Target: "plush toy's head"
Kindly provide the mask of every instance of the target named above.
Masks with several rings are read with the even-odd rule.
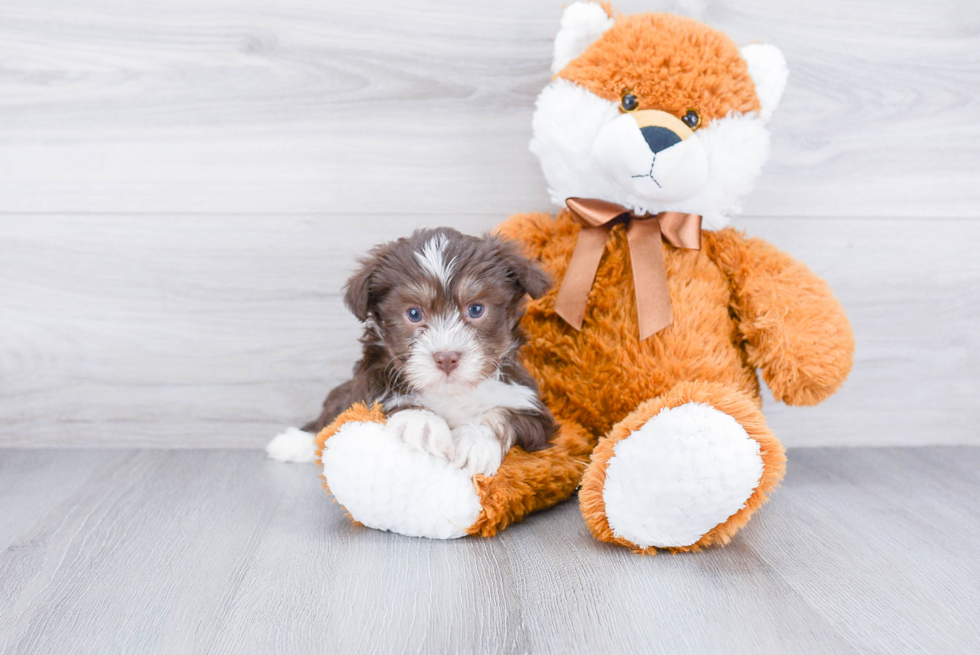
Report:
[[[567,197],[590,197],[618,203],[639,214],[672,211],[702,214],[705,228],[718,229],[727,224],[728,216],[739,211],[742,198],[749,193],[768,153],[767,123],[780,99],[788,74],[781,51],[770,45],[750,45],[739,49],[726,35],[697,21],[666,14],[645,14],[611,17],[599,3],[577,2],[565,9],[555,44],[552,81],[539,96],[533,121],[532,152],[540,158],[553,202],[562,205]]]

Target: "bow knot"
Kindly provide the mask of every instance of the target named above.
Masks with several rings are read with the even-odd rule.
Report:
[[[625,223],[635,290],[640,340],[646,339],[671,324],[672,314],[661,241],[665,240],[676,248],[700,250],[701,215],[665,211],[655,215],[636,216],[622,205],[593,198],[568,198],[565,205],[582,223],[576,246],[555,301],[555,312],[578,331],[583,323],[590,290],[594,281],[609,232],[615,224]]]

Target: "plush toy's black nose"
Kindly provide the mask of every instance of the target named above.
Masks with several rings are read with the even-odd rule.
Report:
[[[653,153],[657,153],[670,147],[680,142],[681,138],[674,132],[664,127],[656,126],[648,126],[641,128],[641,133],[646,142]]]

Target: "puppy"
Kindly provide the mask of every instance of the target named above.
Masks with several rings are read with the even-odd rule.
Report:
[[[537,385],[517,358],[524,337],[519,325],[527,294],[536,299],[547,291],[551,283],[538,266],[521,255],[516,245],[497,236],[469,237],[449,228],[423,230],[372,250],[346,285],[344,303],[364,325],[362,358],[354,367],[353,378],[329,392],[320,417],[303,427],[300,435],[294,429],[276,437],[266,450],[275,459],[296,461],[312,459],[312,437],[355,402],[381,403],[388,417],[387,428],[411,446],[442,458],[472,474],[493,475],[512,444],[533,452],[547,447],[557,428],[552,416],[539,400]]]

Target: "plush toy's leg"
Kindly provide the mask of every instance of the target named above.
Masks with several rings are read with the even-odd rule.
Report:
[[[785,450],[769,430],[757,403],[744,394],[721,384],[689,381],[675,386],[670,392],[644,403],[614,427],[595,447],[579,493],[582,514],[595,538],[650,553],[659,548],[683,551],[729,542],[784,476]]]
[[[469,535],[490,536],[534,511],[546,508],[569,497],[581,479],[594,440],[579,426],[563,424],[551,448],[529,454],[515,447],[507,454],[495,475],[470,477],[462,470],[435,456],[412,449],[385,429],[385,417],[379,406],[356,405],[341,415],[317,436],[317,455],[326,488],[354,521],[372,528],[431,538],[453,538]]]

